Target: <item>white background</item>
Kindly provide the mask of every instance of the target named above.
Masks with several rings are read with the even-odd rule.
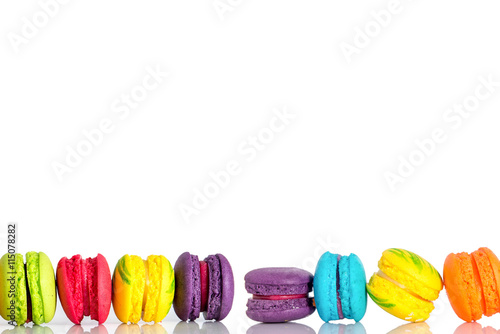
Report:
[[[447,109],[473,95],[482,75],[500,81],[499,6],[498,1],[400,1],[399,12],[348,62],[341,50],[341,42],[353,44],[358,30],[375,22],[371,13],[387,9],[390,1],[293,1],[233,0],[222,18],[210,1],[68,1],[16,51],[8,37],[21,34],[25,22],[41,11],[40,3],[34,0],[0,2],[0,208],[3,238],[8,221],[19,222],[19,252],[44,251],[56,264],[61,257],[81,254],[86,257],[103,253],[112,267],[123,254],[163,254],[173,263],[184,250],[202,257],[223,252],[233,264],[236,288],[234,308],[223,324],[234,334],[254,324],[245,315],[246,295],[243,278],[250,269],[268,266],[296,266],[312,270],[322,251],[354,252],[363,260],[368,276],[377,270],[377,262],[384,248],[404,247],[426,258],[440,270],[449,252],[472,251],[484,245],[500,253],[498,242],[499,156],[500,87],[455,130],[442,118]],[[417,147],[414,141],[429,138],[436,127],[444,129],[448,138],[392,192],[383,173],[398,171],[398,156],[408,157]],[[211,180],[208,173],[223,170],[230,160],[239,161],[241,173],[230,178],[229,184],[187,223],[180,214],[179,204],[192,205],[195,189],[203,189]],[[54,162],[65,163],[68,146],[74,149],[85,139],[83,132],[93,130],[104,119],[112,119],[115,128],[79,164],[59,180],[53,168]],[[122,120],[113,110],[112,103],[141,84],[148,67],[170,72],[168,77]],[[274,109],[286,108],[297,117],[251,160],[237,148],[270,124]],[[462,323],[449,307],[444,291],[429,322],[433,333],[451,333]],[[405,323],[387,314],[369,300],[367,315],[362,322],[368,333],[385,333]],[[65,332],[70,324],[59,307],[53,323],[54,332]],[[301,322],[318,332],[322,323],[316,313]],[[178,319],[171,311],[164,326],[171,334]],[[500,329],[500,315],[480,322]],[[112,334],[118,322],[112,311],[107,326]]]

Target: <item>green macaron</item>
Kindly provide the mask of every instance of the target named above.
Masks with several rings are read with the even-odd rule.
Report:
[[[0,260],[0,315],[11,324],[21,325],[31,321],[37,325],[50,322],[54,316],[56,307],[56,290],[54,270],[52,265],[47,255],[42,252],[28,252],[26,255],[26,264],[21,254],[5,254]]]

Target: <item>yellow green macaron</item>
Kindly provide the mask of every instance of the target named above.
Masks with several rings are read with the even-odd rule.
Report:
[[[26,255],[26,265],[22,254],[13,254],[7,253],[0,260],[0,315],[11,324],[21,325],[32,321],[37,325],[50,322],[55,315],[56,303],[56,289],[54,269],[47,255],[42,252],[28,252]]]
[[[384,251],[382,256],[378,264],[379,271],[372,276],[367,286],[367,291],[369,295],[376,304],[389,313],[401,319],[413,322],[422,322],[429,318],[430,314],[433,310],[434,306],[432,302],[438,298],[440,292],[443,288],[443,284],[441,276],[437,270],[426,260],[414,253],[403,249],[392,248]]]

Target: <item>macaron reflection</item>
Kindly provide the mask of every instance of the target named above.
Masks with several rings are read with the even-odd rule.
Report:
[[[432,334],[432,333],[428,324],[424,322],[420,322],[422,323],[413,323],[407,324],[400,326],[393,330],[386,334]]]
[[[83,327],[80,325],[74,325],[68,330],[67,334],[108,334],[108,332],[105,326],[103,325],[99,325],[94,327],[90,329],[90,333],[89,331],[85,331]]]
[[[461,325],[455,330],[454,334],[496,334],[500,333],[500,330],[495,330],[495,329],[491,327],[487,327],[483,328],[482,327],[479,323],[474,322],[472,323],[465,323]]]
[[[207,334],[229,334],[228,330],[223,323],[217,321],[215,322],[204,322],[201,329],[200,329],[199,325],[195,322],[187,322],[181,321],[175,326],[173,333],[176,334],[196,334],[200,333]]]
[[[35,325],[32,327],[17,326],[11,329],[7,329],[3,331],[2,330],[2,334],[54,334],[51,328],[49,327]]]
[[[366,332],[364,326],[359,322],[358,322],[354,324],[339,324],[327,323],[323,324],[321,328],[320,329],[319,334],[366,334]]]
[[[164,327],[158,323],[153,324],[145,324],[141,326],[134,324],[122,324],[116,329],[115,334],[168,334]],[[90,333],[93,334],[103,334],[101,333]]]
[[[297,323],[290,322],[286,323],[268,323],[258,324],[251,327],[247,330],[246,334],[260,334],[275,333],[280,334],[284,333],[295,334],[315,334],[315,331],[311,328],[307,326]]]

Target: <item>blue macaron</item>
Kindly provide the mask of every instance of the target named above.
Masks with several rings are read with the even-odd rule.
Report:
[[[321,319],[326,322],[334,320],[347,319],[352,319],[359,322],[363,317],[366,311],[367,300],[366,285],[366,274],[362,263],[358,257],[354,254],[347,256],[343,256],[326,252],[321,257],[317,265],[313,283],[315,304]]]

